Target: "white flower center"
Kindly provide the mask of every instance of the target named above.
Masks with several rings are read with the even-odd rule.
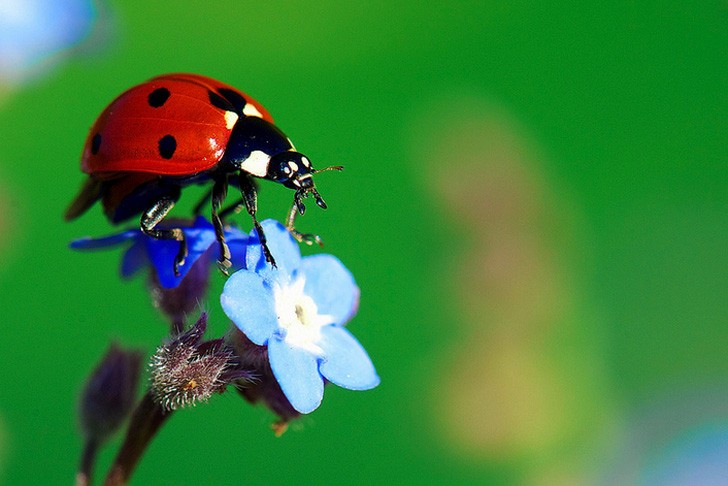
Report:
[[[276,311],[280,327],[286,330],[285,340],[288,344],[302,348],[319,355],[323,354],[322,350],[317,344],[321,338],[320,327],[333,323],[333,317],[329,315],[319,314],[317,306],[313,299],[304,293],[305,278],[301,277],[285,286],[275,285],[274,290],[274,295]]]

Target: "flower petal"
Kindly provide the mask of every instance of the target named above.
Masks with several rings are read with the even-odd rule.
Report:
[[[244,269],[232,274],[225,283],[221,297],[221,304],[225,313],[246,336],[254,343],[261,346],[266,344],[271,336],[278,328],[278,322],[276,314],[273,293],[270,287],[261,276]]]
[[[145,244],[148,257],[157,274],[160,284],[165,288],[174,288],[178,286],[191,267],[195,259],[188,257],[183,265],[179,269],[180,275],[176,276],[174,272],[174,264],[179,251],[180,243],[174,240],[160,240],[149,237],[144,239]]]
[[[314,411],[320,404],[323,397],[324,385],[322,377],[318,370],[318,357],[304,349],[290,345],[278,336],[274,336],[268,343],[269,359],[272,371],[282,390],[295,410],[304,414]]]
[[[149,237],[145,238],[147,251],[149,258],[157,272],[160,284],[165,288],[176,288],[194,264],[216,241],[213,226],[202,217],[198,217],[195,221],[193,226],[181,228],[185,236],[188,248],[188,254],[183,265],[179,266],[179,277],[174,272],[174,265],[179,249],[180,242],[172,240],[161,240]]]
[[[225,237],[228,244],[231,256],[231,260],[232,266],[230,271],[233,272],[245,267],[245,261],[248,242],[248,238],[245,234],[245,239],[229,238]],[[218,247],[217,254],[219,258],[219,249]]]
[[[143,240],[137,239],[122,256],[121,269],[121,274],[123,278],[129,278],[137,273],[149,263],[145,245]]]
[[[265,261],[262,249],[255,229],[250,233],[251,239],[246,256],[247,268],[257,272],[272,280],[278,278],[277,275],[283,275],[288,276],[299,264],[301,260],[300,249],[296,241],[288,230],[280,223],[274,220],[270,219],[260,222],[267,240],[267,245],[276,263],[278,269],[273,269],[269,263]]]
[[[325,360],[321,362],[319,369],[322,375],[331,382],[344,388],[355,390],[367,390],[375,387],[381,382],[367,353],[358,341],[344,328],[336,326],[325,326],[321,329],[322,339],[317,343],[324,351]]]
[[[183,227],[181,228],[185,235],[187,242],[189,255],[201,255],[217,240],[214,231],[214,227],[202,217],[198,217],[193,227]]]
[[[337,258],[331,255],[321,254],[303,258],[299,267],[305,276],[305,282],[304,293],[312,298],[317,306],[319,314],[333,316],[333,324],[342,325],[351,319],[358,309],[359,297],[360,292],[352,275]]]
[[[104,249],[106,248],[120,245],[141,235],[140,230],[130,230],[124,232],[100,238],[83,238],[72,241],[69,246],[75,250],[87,250]]]
[[[228,245],[230,251],[232,264],[231,271],[233,272],[245,267],[247,248],[250,239],[248,235],[237,228],[229,226],[225,228],[225,240]],[[215,256],[219,259],[220,255],[219,244]]]

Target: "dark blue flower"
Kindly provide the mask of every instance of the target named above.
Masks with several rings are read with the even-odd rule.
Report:
[[[301,413],[309,413],[316,409],[322,400],[325,380],[345,388],[356,390],[366,390],[377,386],[380,380],[366,352],[356,339],[343,327],[358,310],[359,290],[351,274],[338,259],[330,255],[317,255],[301,258],[298,245],[289,232],[279,222],[267,220],[262,223],[271,253],[276,257],[277,269],[266,262],[255,232],[251,233],[251,241],[246,258],[246,268],[234,273],[226,282],[221,299],[222,306],[227,315],[253,344],[266,347],[271,369],[284,394],[295,410]]]
[[[202,216],[198,216],[191,225],[179,225],[187,238],[188,254],[184,264],[179,267],[180,276],[174,275],[174,262],[179,249],[179,241],[155,239],[144,234],[139,229],[131,230],[103,238],[85,238],[73,241],[70,247],[79,250],[92,250],[114,247],[132,242],[122,258],[121,273],[123,277],[128,278],[150,265],[155,269],[159,282],[164,289],[177,288],[196,261],[209,251],[214,252],[215,258],[219,258],[219,250],[213,225]],[[248,237],[245,233],[233,227],[225,227],[225,239],[230,248],[233,269],[241,268],[244,264]]]
[[[131,411],[136,401],[137,393],[137,387],[139,380],[143,355],[141,351],[125,349],[113,343],[102,360],[91,375],[82,394],[79,413],[82,429],[88,440],[93,443],[100,443],[106,441],[111,435],[117,431]]]

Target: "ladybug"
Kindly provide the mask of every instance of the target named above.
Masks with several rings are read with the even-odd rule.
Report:
[[[319,236],[297,232],[294,227],[295,215],[305,213],[304,198],[312,194],[318,207],[326,209],[327,205],[314,186],[313,174],[327,170],[342,170],[339,165],[316,171],[306,156],[296,151],[290,140],[274,123],[270,114],[262,105],[240,90],[211,78],[195,74],[178,73],[159,76],[129,89],[116,98],[100,115],[89,132],[81,157],[81,168],[89,177],[65,213],[66,221],[76,219],[100,199],[106,216],[115,225],[140,214],[140,228],[145,234],[158,239],[174,239],[181,243],[175,263],[175,273],[185,260],[187,249],[184,233],[178,228],[162,228],[158,226],[180,198],[182,188],[192,184],[212,183],[212,188],[196,208],[196,213],[211,198],[212,220],[221,250],[220,267],[224,274],[231,265],[229,250],[224,240],[222,217],[233,208],[245,207],[257,230],[266,260],[275,266],[275,261],[266,244],[265,236],[257,218],[257,186],[254,178],[271,180],[294,190],[294,201],[285,224],[299,242],[322,244]],[[241,191],[242,200],[228,210],[220,211],[230,184]]]

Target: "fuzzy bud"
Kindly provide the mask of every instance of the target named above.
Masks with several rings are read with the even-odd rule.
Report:
[[[207,400],[216,392],[222,392],[232,381],[251,378],[248,372],[238,370],[235,356],[222,340],[202,342],[202,338],[206,329],[207,315],[203,313],[195,325],[187,331],[179,335],[170,342],[158,348],[150,363],[151,377],[151,388],[155,401],[167,410],[173,410]]]

